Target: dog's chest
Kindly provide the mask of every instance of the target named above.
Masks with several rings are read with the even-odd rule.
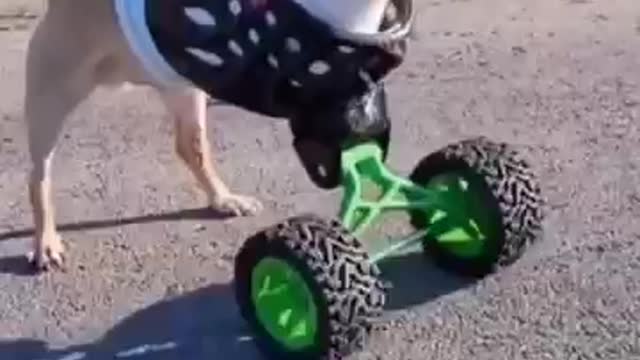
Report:
[[[286,116],[309,102],[333,96],[346,96],[357,88],[365,86],[366,78],[376,81],[400,63],[401,58],[379,47],[364,46],[336,38],[330,27],[313,17],[293,1],[281,0],[168,0],[164,1],[146,1],[145,10],[146,26],[159,53],[176,72],[214,97],[259,113],[275,116]]]

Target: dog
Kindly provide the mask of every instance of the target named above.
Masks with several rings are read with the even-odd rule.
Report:
[[[47,8],[30,39],[26,61],[26,89],[24,97],[24,116],[27,126],[31,166],[28,189],[35,230],[32,252],[28,254],[29,261],[40,271],[64,265],[64,244],[56,229],[55,208],[52,197],[51,168],[57,141],[65,120],[97,87],[117,87],[127,84],[150,87],[156,90],[175,123],[175,149],[207,197],[211,208],[233,216],[250,216],[261,212],[262,203],[254,197],[236,193],[222,180],[214,165],[206,128],[207,99],[219,99],[245,109],[270,116],[288,118],[296,130],[298,140],[305,133],[307,144],[316,143],[316,147],[308,147],[307,156],[329,143],[336,145],[336,128],[368,135],[377,134],[370,125],[376,121],[374,95],[380,92],[362,88],[362,84],[375,85],[402,61],[402,54],[391,59],[376,76],[360,71],[337,77],[330,82],[302,77],[312,91],[292,79],[286,84],[281,80],[285,70],[279,69],[276,53],[266,55],[283,36],[277,29],[296,23],[305,25],[299,31],[312,42],[302,46],[316,45],[313,36],[329,31],[331,35],[324,40],[346,39],[355,46],[340,45],[340,56],[349,56],[361,40],[364,45],[360,55],[378,51],[390,53],[386,40],[402,45],[407,31],[390,29],[385,41],[378,30],[384,22],[392,0],[74,0],[48,0]],[[308,72],[327,72],[327,63],[310,64]],[[286,45],[293,53],[300,48],[300,43],[287,37]],[[330,91],[335,79],[344,80],[343,91]],[[224,70],[216,72],[214,68],[234,56],[234,60]],[[226,51],[226,58],[209,49],[207,44]],[[267,65],[256,65],[256,60],[265,57]],[[354,104],[362,106],[363,112],[353,112]]]

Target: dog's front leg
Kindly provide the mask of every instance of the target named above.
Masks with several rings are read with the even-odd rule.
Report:
[[[206,123],[207,99],[205,92],[195,89],[188,90],[162,91],[162,96],[166,106],[174,118],[175,124],[175,143],[177,154],[186,164],[195,177],[199,185],[206,193],[212,208],[225,214],[238,216],[245,215],[254,215],[262,209],[262,204],[254,198],[233,193],[218,175],[213,165],[210,146],[207,135]]]
[[[33,35],[29,45],[26,73],[25,112],[32,169],[31,167],[29,182],[29,194],[35,229],[33,250],[28,256],[31,262],[40,270],[45,270],[52,266],[59,267],[63,265],[64,246],[56,229],[55,210],[52,193],[51,169],[56,143],[65,119],[82,100],[86,98],[94,87],[93,74],[90,67],[82,62],[84,57],[74,55],[79,53],[74,42],[62,36],[56,42],[47,34],[65,34],[64,29],[52,27],[52,19],[45,18]]]

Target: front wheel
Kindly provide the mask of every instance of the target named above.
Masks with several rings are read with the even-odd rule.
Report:
[[[425,249],[439,265],[462,275],[483,276],[499,268],[514,263],[541,234],[544,202],[536,176],[526,161],[509,145],[502,143],[494,143],[484,137],[477,137],[449,145],[425,157],[411,174],[411,178],[416,184],[435,191],[437,199],[436,206],[411,212],[412,222],[415,227],[429,230],[425,242]]]
[[[236,297],[243,316],[255,331],[258,346],[270,358],[281,360],[339,359],[362,346],[375,318],[381,315],[385,300],[385,289],[382,282],[378,279],[379,271],[375,264],[368,263],[368,257],[361,243],[347,232],[338,221],[327,221],[314,216],[298,216],[256,234],[246,241],[236,259]]]

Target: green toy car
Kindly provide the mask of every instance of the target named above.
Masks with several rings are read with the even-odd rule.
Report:
[[[385,167],[381,148],[377,144],[365,143],[354,146],[342,152],[342,182],[345,192],[340,219],[323,219],[314,215],[297,216],[255,234],[244,243],[236,259],[235,267],[237,300],[243,316],[256,332],[259,348],[270,358],[282,360],[340,359],[363,345],[375,321],[382,313],[386,298],[387,286],[377,265],[380,260],[412,245],[421,244],[424,251],[441,266],[458,274],[482,277],[516,261],[528,246],[541,236],[544,201],[536,178],[530,167],[510,145],[494,143],[483,136],[451,144],[427,156],[419,162],[408,179],[395,175]],[[402,210],[409,213],[415,234],[391,241],[389,246],[373,251],[357,237],[384,213],[391,210]],[[374,182],[382,191],[376,200],[363,197],[365,181]]]

